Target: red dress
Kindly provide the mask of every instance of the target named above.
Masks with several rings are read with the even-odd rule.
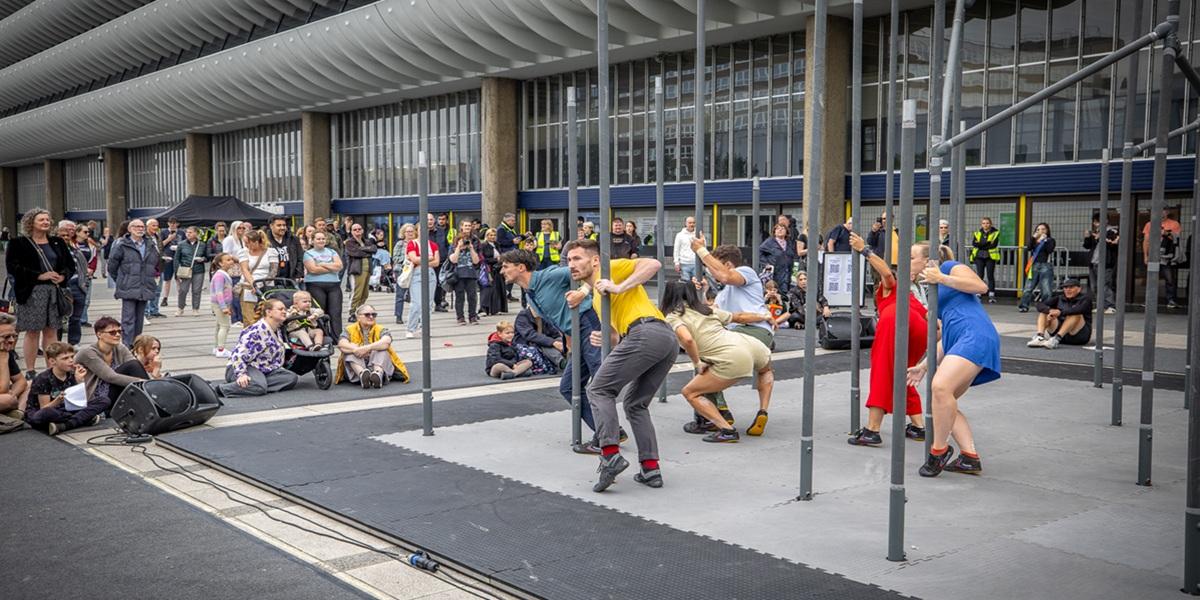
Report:
[[[880,408],[890,415],[893,405],[892,397],[895,350],[897,292],[882,297],[882,286],[877,286],[875,296],[878,318],[875,335],[871,350],[870,390],[866,406],[870,408]],[[927,326],[926,308],[910,292],[909,307],[908,367],[914,366],[925,356],[927,347]],[[922,413],[921,399],[915,387],[907,386],[906,415]]]

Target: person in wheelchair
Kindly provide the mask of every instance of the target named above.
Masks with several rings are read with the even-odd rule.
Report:
[[[305,291],[295,291],[292,296],[292,303],[287,312],[287,319],[285,323],[285,332],[289,342],[304,349],[315,351],[319,350],[324,346],[325,340],[324,332],[316,321],[325,313],[320,309],[314,306],[311,294]]]

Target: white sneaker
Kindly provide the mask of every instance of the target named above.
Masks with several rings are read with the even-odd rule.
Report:
[[[237,321],[231,324],[232,327],[243,327],[243,323],[241,321]]]
[[[1112,307],[1108,307],[1110,308],[1105,309],[1104,313],[1108,315],[1116,314],[1116,309]]]
[[[1051,337],[1042,344],[1043,347],[1047,349],[1055,349],[1059,346],[1060,342],[1060,337],[1058,336]]]
[[[200,311],[197,309],[192,309],[191,314],[191,316],[196,317],[200,316]]]
[[[182,309],[178,309],[174,314],[175,317],[180,317],[184,316],[184,310]]]
[[[229,358],[231,355],[231,351],[227,349],[223,349],[219,350],[214,348],[213,355],[218,358]]]
[[[1042,347],[1046,341],[1046,337],[1041,333],[1036,333],[1027,343],[1027,347],[1033,348],[1036,347]]]
[[[406,339],[413,339],[415,336],[413,332],[411,331],[406,331]]]

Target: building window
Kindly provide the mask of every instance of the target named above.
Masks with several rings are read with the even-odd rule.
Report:
[[[186,158],[185,141],[179,140],[130,149],[127,154],[128,186],[128,199],[130,208],[164,208],[173,206],[181,202],[186,196]]]
[[[301,121],[290,121],[219,134],[212,137],[213,187],[215,194],[233,196],[253,204],[299,201],[302,197]]]
[[[64,204],[66,211],[104,210],[106,205],[105,200],[105,181],[103,167],[103,163],[97,160],[94,154],[88,156],[64,161],[63,165],[64,187]]]
[[[17,196],[18,212],[23,214],[31,208],[38,207],[45,209],[47,205],[46,199],[45,172],[43,163],[17,168]]]

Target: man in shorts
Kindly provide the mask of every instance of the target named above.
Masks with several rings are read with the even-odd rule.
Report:
[[[1092,330],[1092,312],[1093,300],[1090,294],[1082,291],[1079,280],[1072,278],[1063,281],[1060,293],[1037,303],[1036,307],[1038,311],[1037,332],[1026,345],[1030,347],[1041,347],[1054,350],[1061,344],[1082,346],[1090,341]]]

